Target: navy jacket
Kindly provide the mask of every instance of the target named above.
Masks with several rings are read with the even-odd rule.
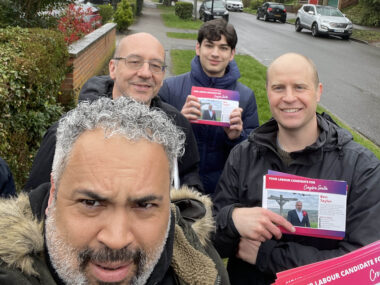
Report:
[[[234,140],[230,140],[222,127],[216,126],[196,124],[191,124],[197,141],[200,158],[200,174],[206,193],[213,193],[231,149],[246,138],[252,130],[259,126],[258,113],[254,94],[251,89],[237,81],[240,77],[240,73],[235,61],[231,61],[227,67],[225,75],[219,78],[213,77],[208,77],[204,72],[200,64],[199,57],[195,56],[191,63],[191,72],[174,77],[167,78],[164,82],[158,94],[163,101],[173,106],[181,111],[187,97],[191,92],[192,86],[207,87],[222,89],[235,90],[239,92],[240,96],[239,105],[243,110],[242,116],[243,124],[243,131],[240,137]]]
[[[14,181],[13,178],[12,174],[6,162],[0,157],[0,197],[8,197],[13,196],[16,194]]]

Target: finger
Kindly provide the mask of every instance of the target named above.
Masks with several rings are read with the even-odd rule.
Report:
[[[186,103],[189,102],[194,101],[195,102],[199,102],[199,100],[196,96],[192,95],[188,95],[188,97],[186,99]]]
[[[268,210],[268,216],[275,225],[284,227],[287,230],[291,232],[295,232],[295,229],[293,225],[283,217],[275,213]]]
[[[242,121],[240,117],[232,117],[234,118],[230,118],[230,125],[242,125]]]

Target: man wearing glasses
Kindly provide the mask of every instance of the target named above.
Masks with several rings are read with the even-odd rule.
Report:
[[[178,168],[180,184],[195,188],[202,192],[203,187],[198,174],[199,166],[199,156],[195,139],[190,125],[187,119],[178,111],[173,107],[168,104],[162,102],[157,95],[162,84],[165,73],[165,51],[161,43],[154,37],[147,33],[136,33],[128,36],[122,39],[116,49],[114,58],[109,62],[109,76],[96,76],[87,81],[82,88],[79,97],[79,101],[93,101],[102,97],[106,97],[116,99],[122,96],[128,96],[153,108],[158,108],[165,112],[172,120],[175,125],[184,131],[186,136],[185,147],[185,152],[182,158],[178,162]],[[28,191],[35,188],[41,184],[50,181],[50,175],[55,148],[57,123],[55,123],[45,134],[39,150],[33,163],[29,179],[24,189]]]

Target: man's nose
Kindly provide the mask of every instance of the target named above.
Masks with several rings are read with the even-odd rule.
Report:
[[[215,57],[219,56],[219,48],[216,46],[215,46],[212,48],[211,55]]]
[[[138,71],[138,76],[145,78],[148,78],[152,76],[152,72],[151,72],[149,63],[148,62],[144,62],[143,64]]]
[[[102,227],[97,236],[98,241],[111,249],[120,249],[125,247],[131,244],[134,240],[134,235],[132,231],[132,225],[133,221],[127,216],[129,216],[126,209],[122,209],[124,210],[115,211],[112,215],[108,215],[108,217],[102,221]]]
[[[296,97],[294,96],[294,92],[293,88],[290,87],[286,87],[285,92],[283,99],[284,101],[289,102],[294,101]]]

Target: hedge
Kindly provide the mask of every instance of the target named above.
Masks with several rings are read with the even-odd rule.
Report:
[[[175,15],[182,19],[190,19],[192,18],[193,4],[188,2],[176,2],[175,5]]]
[[[134,15],[132,7],[130,2],[126,0],[123,0],[117,4],[117,8],[115,13],[114,16],[114,21],[117,25],[117,29],[122,32],[128,29],[128,28],[133,22],[133,15]]]
[[[114,11],[113,7],[109,4],[105,4],[103,5],[98,5],[99,13],[102,19],[102,25],[103,25],[111,21],[113,17]]]
[[[38,148],[43,135],[47,128],[61,116],[63,109],[56,101],[63,80],[67,70],[66,64],[68,57],[67,47],[61,33],[45,29],[23,29],[18,27],[0,29],[0,108],[2,112],[0,118],[0,154],[8,163],[15,179],[17,190],[21,189],[27,179],[34,155]]]

